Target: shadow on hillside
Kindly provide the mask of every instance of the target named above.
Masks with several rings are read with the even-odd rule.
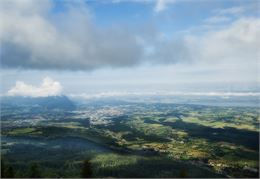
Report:
[[[259,134],[258,132],[250,131],[242,129],[238,129],[229,127],[221,128],[213,128],[204,126],[197,124],[191,123],[187,123],[180,120],[179,120],[175,122],[162,122],[161,124],[168,126],[170,126],[175,129],[180,129],[185,131],[192,137],[203,138],[216,142],[226,142],[233,143],[238,145],[242,145],[251,149],[258,150],[259,148]]]

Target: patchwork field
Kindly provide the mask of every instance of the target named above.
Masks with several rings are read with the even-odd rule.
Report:
[[[35,113],[35,107],[27,106],[2,106],[1,121],[1,162],[5,177],[259,177],[259,110],[253,107],[210,106],[186,104],[143,103],[121,102],[107,102],[105,103],[79,104],[75,110],[47,110],[40,108]]]

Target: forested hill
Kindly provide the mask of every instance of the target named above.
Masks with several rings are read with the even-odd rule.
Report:
[[[1,105],[4,106],[8,105],[15,106],[24,106],[39,107],[43,109],[48,109],[48,110],[52,109],[56,109],[73,110],[77,107],[75,105],[67,96],[61,95],[62,96],[57,96],[39,97],[32,97],[14,96],[9,96],[1,97]]]

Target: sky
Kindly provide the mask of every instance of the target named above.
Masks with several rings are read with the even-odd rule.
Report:
[[[259,92],[260,44],[260,0],[200,0],[196,1],[188,0],[1,0],[0,5],[0,25],[1,85],[0,94],[7,95],[44,96],[62,94],[86,94],[120,92],[139,92],[143,93],[156,92],[166,93],[173,92],[210,92],[214,91],[231,92]]]

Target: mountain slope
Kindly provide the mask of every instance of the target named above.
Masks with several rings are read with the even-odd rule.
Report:
[[[3,106],[7,105],[16,106],[21,106],[36,107],[40,107],[40,108],[49,110],[54,109],[73,110],[76,108],[75,104],[67,97],[63,95],[61,96],[57,96],[39,97],[30,97],[14,96],[2,97],[1,100],[1,105]]]

